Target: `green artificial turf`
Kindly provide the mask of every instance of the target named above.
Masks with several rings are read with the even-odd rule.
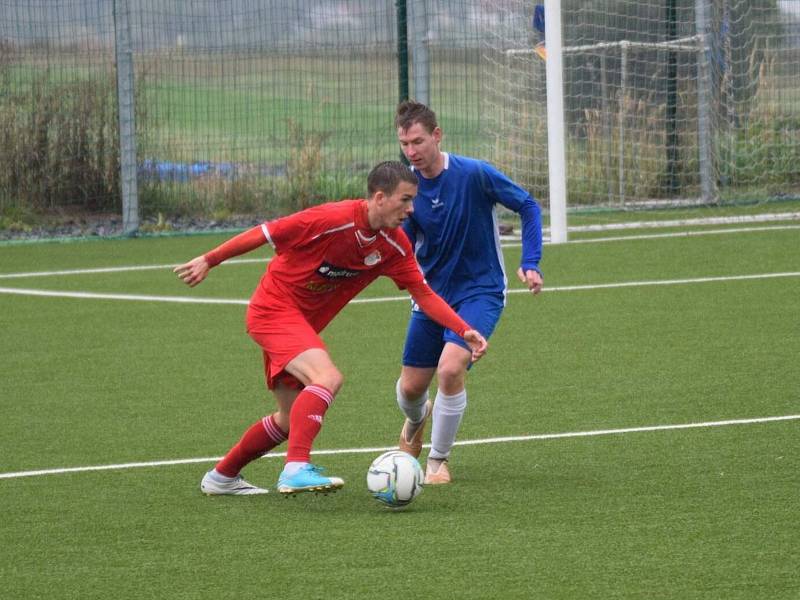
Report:
[[[476,443],[456,447],[452,457],[453,485],[427,488],[405,511],[388,511],[368,496],[364,482],[367,467],[380,448],[395,445],[402,419],[393,399],[408,310],[406,301],[351,304],[323,334],[346,380],[315,445],[318,462],[348,482],[343,490],[330,496],[204,497],[197,488],[201,477],[250,424],[271,410],[257,347],[244,333],[244,306],[0,294],[0,488],[3,598],[372,598],[406,595],[422,598],[544,598],[793,599],[800,596],[800,528],[796,513],[800,484],[800,419],[584,435],[589,432],[798,415],[800,396],[800,231],[783,230],[548,246],[542,264],[548,291],[535,298],[513,290],[487,355],[468,376],[469,407],[458,439]],[[0,247],[0,274],[135,265],[169,265],[186,260],[218,244],[225,236],[185,237]],[[265,266],[262,262],[221,266],[195,290],[183,286],[168,269],[0,279],[0,286],[76,292],[247,299]],[[272,486],[281,467],[280,456],[250,464],[244,474],[257,485]],[[196,462],[24,476],[19,472],[182,459]],[[402,297],[390,282],[379,282],[362,298]],[[738,280],[733,276],[796,273],[792,276]],[[509,276],[520,249],[505,250]]]

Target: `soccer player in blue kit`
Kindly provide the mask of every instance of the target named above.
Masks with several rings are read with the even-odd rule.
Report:
[[[415,249],[416,257],[431,288],[451,305],[461,317],[488,339],[497,324],[505,304],[507,284],[495,207],[498,203],[519,214],[521,219],[522,255],[517,275],[533,294],[541,292],[543,281],[539,265],[542,253],[541,210],[530,194],[488,163],[473,158],[442,152],[439,147],[443,134],[434,112],[423,104],[411,100],[400,103],[396,111],[395,126],[402,151],[417,174],[419,182],[413,213],[402,225]],[[413,304],[403,355],[401,375],[396,387],[398,405],[406,417],[400,436],[399,448],[417,457],[421,452],[425,422],[431,416],[431,449],[427,459],[425,484],[445,484],[451,481],[448,459],[467,404],[465,381],[471,362],[471,351],[457,335],[434,322]],[[438,387],[434,403],[428,399],[428,390],[435,374]]]

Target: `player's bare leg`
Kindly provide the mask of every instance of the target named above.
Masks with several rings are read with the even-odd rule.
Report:
[[[288,432],[290,424],[290,415],[292,406],[300,390],[293,387],[288,387],[279,382],[273,392],[276,401],[277,409],[275,413],[273,413],[273,417],[278,425],[283,431]]]
[[[410,454],[416,458],[420,455],[423,443],[423,438],[425,425],[431,413],[432,405],[428,398],[428,388],[435,372],[434,368],[420,368],[404,366],[396,386],[397,400],[398,405],[406,417],[401,432],[399,442],[399,449]]]

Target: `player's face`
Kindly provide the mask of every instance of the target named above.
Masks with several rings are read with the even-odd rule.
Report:
[[[422,124],[416,122],[407,129],[398,128],[398,137],[402,151],[411,164],[416,168],[426,177],[430,178],[436,176],[441,170],[441,153],[438,147],[442,137],[441,129],[437,127],[432,132],[428,132]]]
[[[400,226],[404,220],[410,216],[413,212],[413,200],[417,191],[417,186],[409,182],[401,181],[393,192],[388,195],[384,195],[379,205],[379,211],[381,227],[388,228],[395,228]]]

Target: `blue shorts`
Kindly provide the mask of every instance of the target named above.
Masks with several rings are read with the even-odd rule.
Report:
[[[470,348],[461,337],[432,320],[422,311],[413,310],[408,327],[402,362],[404,366],[423,368],[436,367],[445,344],[449,341],[467,349]],[[467,299],[459,305],[453,307],[460,317],[472,327],[477,330],[488,340],[497,325],[504,306],[502,297],[488,296],[484,295]]]

